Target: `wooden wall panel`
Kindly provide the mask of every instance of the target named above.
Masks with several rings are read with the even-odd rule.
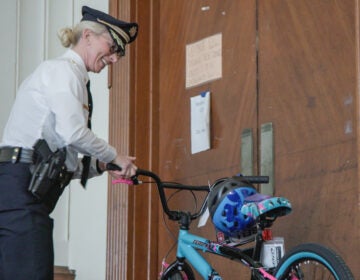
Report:
[[[278,221],[276,225],[277,232],[285,235],[288,248],[302,242],[320,242],[337,250],[345,259],[359,279],[360,273],[357,262],[360,258],[358,195],[359,190],[357,146],[358,114],[356,106],[356,69],[355,12],[355,0],[339,1],[274,1],[260,0],[259,5],[259,99],[260,123],[273,121],[275,133],[275,176],[276,195],[286,195],[292,202],[294,210],[291,215]]]
[[[157,171],[158,123],[158,65],[157,14],[159,10],[157,1],[110,1],[110,12],[123,20],[139,22],[139,34],[135,42],[127,47],[126,56],[113,67],[109,81],[111,89],[110,98],[111,130],[110,137],[111,141],[122,153],[136,156],[136,164],[141,168]],[[157,191],[154,187],[143,185],[137,187],[122,185],[120,186],[109,186],[108,229],[107,279],[111,280],[150,279],[156,279],[158,272],[157,251],[158,237],[157,239],[158,225],[157,219],[158,211],[158,202]]]
[[[127,274],[132,272],[127,268],[128,260],[128,255],[131,255],[131,248],[127,245],[132,242],[129,239],[129,225],[133,223],[132,216],[131,191],[126,185],[116,186],[110,184],[108,190],[108,223],[107,250],[107,260],[106,279],[130,279]],[[131,114],[130,97],[131,79],[130,64],[134,59],[128,49],[127,55],[111,69],[109,78],[110,96],[110,117],[109,142],[116,147],[120,154],[132,154],[130,134],[130,122]],[[109,11],[112,15],[126,20],[130,20],[130,1],[121,1],[121,3],[114,1],[110,1]]]

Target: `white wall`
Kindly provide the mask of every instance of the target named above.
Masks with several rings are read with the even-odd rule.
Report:
[[[6,0],[1,3],[1,9],[6,12],[0,17],[0,21],[2,28],[0,28],[0,38],[2,38],[2,43],[0,55],[0,82],[1,86],[0,101],[0,136],[2,136],[2,132],[4,128],[6,119],[9,114],[11,106],[13,102],[15,96],[16,78],[16,47],[15,49],[16,43],[17,28],[16,15],[17,10],[16,7],[16,1]]]
[[[2,45],[2,50],[0,54],[0,82],[1,86],[0,105],[0,137],[16,94],[16,89],[22,81],[42,60],[60,55],[65,51],[57,38],[56,34],[59,29],[66,26],[72,26],[80,20],[82,4],[104,11],[108,11],[108,1],[100,0],[1,0],[2,16],[0,17]],[[54,237],[55,249],[55,264],[68,267],[75,270],[77,280],[98,280],[105,279],[106,259],[107,190],[107,174],[89,181],[85,191],[77,181],[72,182],[69,188],[65,191],[52,215],[55,221]],[[93,129],[100,138],[108,139],[108,106],[107,73],[105,69],[102,73],[91,75],[93,99],[94,99]]]

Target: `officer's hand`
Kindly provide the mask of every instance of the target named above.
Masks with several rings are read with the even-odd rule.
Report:
[[[116,179],[125,178],[129,178],[135,175],[137,168],[137,167],[134,163],[134,162],[136,158],[135,157],[127,156],[118,156],[111,162],[119,166],[123,170],[119,171],[113,170],[109,171],[109,174]]]

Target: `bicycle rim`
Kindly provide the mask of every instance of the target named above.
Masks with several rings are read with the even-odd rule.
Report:
[[[354,279],[350,270],[340,256],[330,249],[318,244],[301,244],[286,254],[277,267],[275,273],[276,278],[280,280],[300,280],[304,279],[321,280],[325,279],[334,280],[352,280]]]
[[[169,280],[187,280],[189,279],[185,272],[183,271],[175,271],[170,275],[169,275],[162,279]]]

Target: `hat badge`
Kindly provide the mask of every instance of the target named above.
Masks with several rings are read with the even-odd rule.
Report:
[[[137,27],[133,26],[135,27],[130,28],[129,31],[130,36],[133,37],[136,35],[137,31]]]

